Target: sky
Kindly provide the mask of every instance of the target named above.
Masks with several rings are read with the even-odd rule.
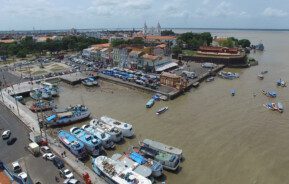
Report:
[[[0,30],[32,30],[34,26],[35,30],[68,29],[72,28],[81,29],[114,28],[141,28],[146,20],[148,27],[156,26],[159,20],[162,27],[171,28],[239,28],[270,29],[289,29],[289,0],[0,0]]]

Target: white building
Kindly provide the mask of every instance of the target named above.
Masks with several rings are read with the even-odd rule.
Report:
[[[159,22],[158,21],[157,27],[154,27],[148,28],[146,22],[144,24],[143,30],[143,34],[146,35],[159,35],[157,36],[161,35],[161,27]]]

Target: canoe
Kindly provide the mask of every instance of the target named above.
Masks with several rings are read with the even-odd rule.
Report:
[[[156,113],[158,115],[162,114],[163,113],[168,110],[168,107],[163,107],[159,109]]]

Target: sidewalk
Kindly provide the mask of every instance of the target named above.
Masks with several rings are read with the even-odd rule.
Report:
[[[17,108],[15,99],[9,95],[6,91],[2,90],[2,96],[1,94],[0,95],[0,102],[4,104],[5,106],[11,110],[11,112],[15,114],[31,131],[38,132],[40,133],[40,128],[37,120],[37,116],[20,103],[18,103],[19,111],[19,115]],[[63,159],[67,164],[71,166],[71,168],[81,176],[82,176],[83,173],[87,172],[89,175],[92,183],[102,184],[105,183],[103,179],[99,177],[90,169],[81,162],[77,160],[75,156],[70,153],[67,149],[63,148],[61,144],[48,135],[47,136],[48,141],[50,147],[54,152],[60,156],[61,156],[61,153],[66,152],[67,157],[63,158]],[[2,97],[3,94],[4,103]]]

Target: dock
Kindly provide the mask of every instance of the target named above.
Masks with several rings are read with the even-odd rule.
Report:
[[[60,76],[60,80],[71,85],[75,85],[81,83],[81,81],[87,78],[87,75],[84,74],[80,72],[76,72],[76,73],[67,74],[67,75]]]

